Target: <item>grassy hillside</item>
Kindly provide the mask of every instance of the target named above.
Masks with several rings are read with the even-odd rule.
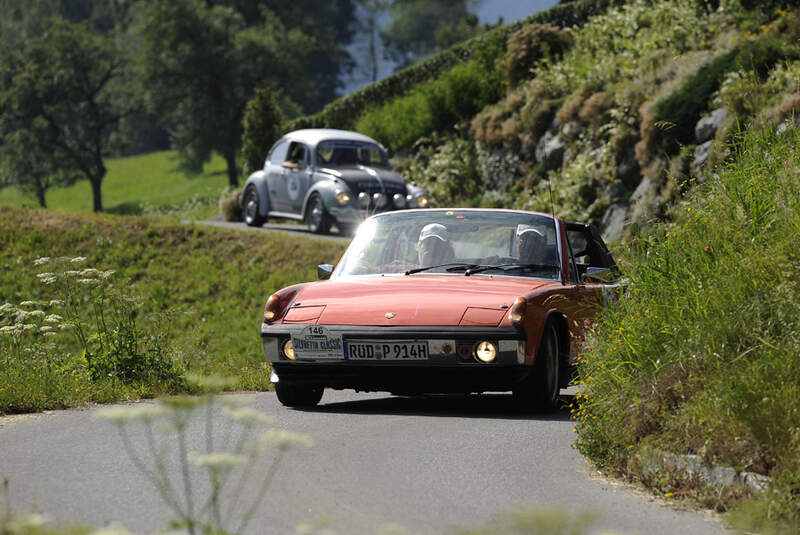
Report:
[[[574,409],[578,419],[578,449],[603,467],[644,481],[666,495],[678,497],[696,492],[696,482],[646,471],[653,449],[679,454],[699,454],[705,462],[772,475],[775,486],[755,504],[747,504],[749,529],[761,530],[757,522],[768,517],[796,530],[800,523],[800,505],[796,498],[800,483],[800,252],[796,243],[800,225],[800,133],[793,128],[783,135],[756,131],[747,134],[735,147],[736,160],[718,169],[719,175],[690,194],[676,207],[673,222],[658,227],[648,238],[631,242],[625,256],[628,290],[616,309],[608,311],[594,331],[581,375],[585,387],[580,404]],[[737,500],[735,493],[699,492],[706,505],[724,510]]]
[[[64,306],[50,302],[64,298],[57,295],[55,285],[45,285],[36,274],[54,271],[53,262],[35,266],[37,257],[86,257],[84,261],[67,270],[115,270],[105,295],[120,292],[122,297],[105,308],[109,318],[123,316],[122,330],[128,325],[125,307],[132,302],[141,344],[155,349],[138,352],[177,361],[184,371],[239,376],[239,388],[266,389],[268,375],[258,333],[266,298],[277,289],[293,283],[316,278],[316,264],[336,261],[344,248],[343,244],[296,238],[278,234],[255,234],[174,223],[153,217],[103,216],[0,207],[0,304],[20,305],[30,317],[22,322],[38,325],[34,309],[67,318]],[[112,369],[108,377],[89,377],[95,370],[106,370],[102,365],[91,368],[72,331],[58,332],[53,349],[47,349],[48,341],[38,329],[24,335],[22,351],[18,354],[10,333],[0,332],[0,346],[4,360],[0,359],[0,411],[40,410],[94,400],[104,401],[183,388],[181,384],[157,378],[129,380]],[[92,325],[99,293],[85,292],[76,281],[77,306],[82,314],[81,321]],[[13,325],[16,320],[0,311],[0,327]],[[107,355],[100,347],[96,352]]]
[[[196,176],[189,176],[179,168],[176,151],[163,151],[129,157],[106,160],[108,171],[103,183],[103,201],[106,212],[120,214],[165,213],[178,211],[185,215],[204,218],[217,213],[216,202],[227,185],[226,167],[223,160],[217,156],[205,165],[203,173]],[[92,211],[92,197],[89,182],[83,181],[67,188],[52,188],[46,195],[48,208],[64,210]],[[35,200],[25,196],[15,188],[0,189],[0,205],[15,206],[35,206]]]

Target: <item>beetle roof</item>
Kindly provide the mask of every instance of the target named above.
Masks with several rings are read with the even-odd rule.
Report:
[[[368,142],[373,144],[380,145],[377,141],[365,135],[350,131],[334,129],[303,129],[287,133],[284,138],[290,139],[294,141],[301,141],[310,145],[315,146],[321,141],[333,139],[340,140]]]

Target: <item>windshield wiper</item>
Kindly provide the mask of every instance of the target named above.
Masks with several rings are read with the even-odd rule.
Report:
[[[409,275],[420,272],[428,270],[450,266],[446,271],[456,271],[461,269],[468,270],[477,266],[476,264],[460,263],[444,263],[444,264],[422,267],[411,269],[405,271],[405,275]]]
[[[505,263],[507,264],[486,265],[471,267],[465,271],[465,276],[470,276],[470,275],[494,269],[498,269],[503,271],[507,271],[529,269],[551,269],[560,270],[558,266],[546,264],[528,263]]]

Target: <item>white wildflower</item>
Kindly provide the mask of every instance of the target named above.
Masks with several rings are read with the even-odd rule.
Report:
[[[55,306],[63,306],[64,302],[61,300],[51,300],[48,305],[52,307]]]
[[[119,524],[111,522],[111,524],[102,528],[97,529],[89,533],[89,535],[134,535],[129,531],[126,528]]]
[[[32,318],[40,319],[45,317],[46,315],[45,311],[39,310],[32,310],[34,311],[30,311],[27,315]]]
[[[21,329],[22,327],[23,331],[27,331],[36,330],[38,327],[36,325],[32,324],[21,324]]]
[[[94,268],[86,268],[80,271],[80,275],[83,277],[95,277],[99,275],[100,271]]]
[[[99,276],[103,279],[105,279],[109,277],[115,273],[115,271],[113,270],[107,270],[102,272],[101,272]]]
[[[0,333],[11,333],[17,331],[18,327],[15,325],[10,325],[6,326],[0,327]]]
[[[245,425],[253,425],[262,423],[264,424],[268,424],[272,422],[272,418],[271,418],[265,414],[250,407],[241,407],[237,408],[226,408],[225,411],[234,419]]]
[[[37,266],[42,265],[50,261],[50,257],[40,257],[36,259],[35,259],[33,263]]]
[[[78,282],[85,285],[95,285],[99,283],[100,282],[96,279],[86,278],[80,278],[82,279],[78,279]]]
[[[270,429],[260,435],[257,445],[262,452],[265,447],[274,446],[283,452],[294,447],[298,447],[309,448],[313,446],[312,440],[307,436],[284,430]]]
[[[27,300],[20,303],[20,306],[34,306],[38,304],[38,303],[34,301]]]
[[[42,282],[45,284],[49,285],[57,281],[57,277],[55,276],[49,276],[51,277],[43,278],[42,277]]]
[[[2,305],[0,305],[0,314],[4,314],[8,312],[15,312],[17,308],[13,305],[9,303],[5,303]]]
[[[191,452],[188,457],[193,463],[199,466],[204,466],[217,471],[229,470],[236,466],[246,462],[246,458],[242,456],[228,453],[221,453],[199,454],[195,452]]]
[[[62,322],[63,321],[63,317],[57,314],[53,314],[46,316],[44,320],[45,323],[54,324],[58,324]]]
[[[55,274],[50,272],[44,272],[36,275],[37,278],[42,279],[43,279],[55,276]]]
[[[48,337],[53,337],[57,335],[55,332],[45,332],[44,331],[43,336]]]
[[[78,256],[79,257],[75,257],[70,260],[71,263],[81,263],[85,261],[86,261],[86,257],[82,257]]]
[[[61,330],[64,330],[73,328],[75,327],[73,324],[69,323],[65,323],[59,326],[60,331]]]
[[[168,409],[162,406],[153,404],[142,404],[137,406],[115,407],[104,408],[97,410],[94,414],[94,418],[103,419],[119,424],[122,424],[133,421],[152,421],[168,413]]]
[[[76,270],[69,270],[65,271],[65,273],[66,275],[75,277],[79,276],[81,272]]]
[[[39,328],[39,331],[43,333],[51,332],[55,329],[51,326],[47,325],[44,325]]]

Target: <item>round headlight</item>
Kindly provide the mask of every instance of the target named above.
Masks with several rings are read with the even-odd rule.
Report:
[[[427,207],[427,206],[429,202],[427,198],[423,196],[421,196],[416,199],[418,207],[423,208]]]
[[[370,202],[370,197],[368,193],[364,192],[360,192],[358,196],[359,203],[362,208],[366,208],[369,206]]]
[[[402,194],[398,193],[393,195],[393,202],[396,207],[401,208],[405,207],[406,203],[406,199]]]
[[[486,363],[490,363],[496,358],[497,354],[497,348],[494,343],[486,341],[482,341],[475,345],[474,353],[475,357],[481,362]]]
[[[291,338],[289,338],[284,342],[283,347],[283,352],[286,357],[291,360],[295,360],[295,355]]]
[[[336,198],[337,202],[343,205],[349,203],[351,199],[351,197],[349,193],[343,191],[338,193],[337,192]]]
[[[373,200],[375,204],[378,208],[381,208],[385,206],[387,202],[387,198],[384,194],[380,193],[376,193],[374,194],[373,195]]]

